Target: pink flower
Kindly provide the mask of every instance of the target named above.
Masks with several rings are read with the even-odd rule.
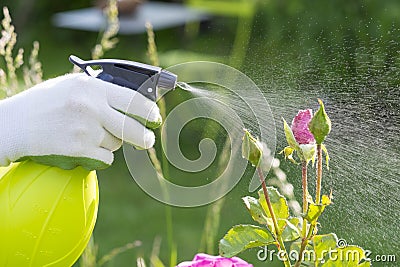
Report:
[[[188,261],[180,263],[177,267],[253,267],[253,265],[248,263],[245,261],[237,257],[227,258],[226,258],[219,256],[213,256],[206,254],[200,253],[196,255],[192,261]]]
[[[308,126],[313,116],[312,114],[312,110],[310,109],[306,109],[308,110],[300,110],[296,116],[294,118],[292,122],[291,128],[294,136],[296,140],[299,144],[314,144],[315,140],[313,135],[310,131]]]

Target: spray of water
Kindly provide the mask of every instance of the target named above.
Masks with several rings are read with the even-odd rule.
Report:
[[[299,109],[318,108],[316,98],[322,98],[332,122],[332,131],[326,142],[331,157],[330,170],[325,172],[323,189],[326,194],[332,189],[335,203],[322,219],[323,233],[335,232],[349,243],[359,244],[374,253],[397,254],[399,247],[397,237],[400,232],[400,225],[397,220],[400,215],[400,166],[399,157],[400,109],[399,105],[400,89],[387,83],[392,77],[388,74],[377,81],[376,77],[362,71],[352,77],[339,78],[333,73],[334,66],[322,76],[307,65],[304,69],[290,70],[274,77],[258,77],[258,82],[271,107],[277,125],[277,151],[285,146],[281,117],[290,122]],[[203,85],[191,85],[179,82],[179,87],[195,95],[217,99],[234,109],[243,119],[246,126],[251,129],[253,117],[249,114],[249,106],[230,92],[226,91],[211,90]],[[288,177],[300,189],[299,173],[293,169]],[[249,96],[252,108],[263,108],[262,100]],[[275,69],[275,74],[279,66],[266,66],[265,73],[268,73],[270,67]],[[295,79],[305,73],[309,73],[308,79]],[[313,177],[310,177],[309,184],[314,184]],[[364,63],[359,66],[365,68]],[[247,88],[243,88],[244,94]]]

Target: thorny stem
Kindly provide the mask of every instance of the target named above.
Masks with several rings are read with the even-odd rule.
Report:
[[[316,200],[315,200],[317,205],[320,204],[321,198],[321,192],[322,174],[322,146],[323,145],[319,144],[317,146],[317,171],[316,190]]]
[[[260,167],[257,167],[258,175],[259,177],[261,182],[264,195],[273,222],[275,231],[275,236],[277,243],[279,252],[280,251],[284,251],[285,254],[284,259],[284,263],[285,267],[291,267],[291,264],[289,260],[288,261],[287,253],[282,237],[279,232],[278,223],[273,209],[271,203],[267,189],[264,177],[262,171]]]
[[[302,161],[302,183],[303,197],[302,202],[303,200],[303,214],[306,214],[308,209],[308,203],[307,199],[308,193],[307,171],[307,165],[308,165],[307,161]],[[307,220],[303,218],[302,237],[304,238],[306,237],[307,225]]]

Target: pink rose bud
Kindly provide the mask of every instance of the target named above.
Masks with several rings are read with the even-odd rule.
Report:
[[[312,110],[310,109],[306,109],[308,110],[300,110],[296,116],[294,118],[292,122],[291,129],[295,138],[299,145],[300,144],[314,144],[315,140],[313,135],[310,131],[308,126],[313,116],[312,114]]]
[[[219,256],[214,256],[206,254],[200,253],[196,255],[192,261],[188,261],[180,263],[177,267],[253,267],[253,265],[248,263],[245,261],[237,257],[227,258]]]

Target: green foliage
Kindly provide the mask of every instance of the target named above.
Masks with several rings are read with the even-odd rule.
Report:
[[[283,220],[279,220],[280,231],[283,241],[287,242],[297,240],[300,236],[300,232],[301,222],[300,218],[295,217],[291,217],[293,218]]]
[[[287,202],[283,195],[281,195],[278,191],[278,190],[273,187],[267,187],[268,193],[271,203],[273,211],[278,219],[287,219],[289,216],[289,210]],[[263,210],[268,218],[271,218],[271,212],[268,208],[265,196],[264,195],[262,190],[258,191],[259,198],[259,202],[263,209]]]
[[[279,229],[278,230],[284,241],[290,241],[295,240],[299,238],[299,227],[300,219],[295,217],[289,219],[289,210],[288,205],[286,200],[275,188],[271,187],[267,187],[270,197],[270,199],[276,218],[277,216]],[[262,225],[267,225],[268,229],[271,233],[276,233],[274,226],[269,209],[268,209],[264,194],[261,189],[259,192],[259,199],[254,198],[250,196],[243,197],[242,199],[253,220]]]
[[[371,266],[371,263],[366,258],[365,251],[360,247],[352,245],[338,246],[341,242],[333,232],[329,234],[321,235],[316,235],[312,238],[310,243],[303,252],[301,256],[303,259],[303,264],[306,266],[335,267],[341,267],[345,266],[350,267],[361,267]],[[300,242],[294,242],[291,247],[291,250],[299,252]]]
[[[322,101],[318,100],[320,104],[320,108],[315,114],[310,123],[309,127],[317,142],[318,146],[314,144],[310,147],[302,147],[296,141],[292,130],[284,119],[284,132],[289,146],[284,149],[285,157],[294,161],[292,155],[295,150],[303,162],[302,167],[303,195],[303,218],[291,217],[286,199],[275,187],[267,187],[259,163],[262,153],[261,146],[258,146],[259,142],[246,130],[242,145],[243,156],[257,168],[262,187],[258,192],[258,199],[251,196],[246,196],[242,199],[253,220],[266,228],[250,225],[239,225],[232,227],[219,243],[220,254],[227,257],[233,256],[249,248],[274,244],[282,254],[285,267],[291,267],[292,263],[289,259],[284,242],[291,242],[291,251],[297,251],[298,257],[294,263],[294,267],[307,266],[324,267],[347,266],[361,267],[370,266],[370,262],[368,261],[362,248],[355,246],[349,246],[341,244],[335,234],[318,235],[317,222],[327,206],[332,204],[332,196],[322,195],[321,200],[322,162],[322,150],[325,154],[327,166],[329,159],[327,148],[321,144],[329,133],[331,129],[331,122],[325,111]],[[310,160],[314,160],[317,154],[318,165],[315,204],[307,189],[307,165]],[[315,146],[319,151],[315,154]],[[306,154],[305,149],[309,150]]]
[[[331,200],[330,199],[327,195],[323,195],[322,198],[322,203],[320,204],[315,204],[314,202],[310,202],[308,206],[308,210],[307,213],[304,218],[310,223],[315,225],[318,219],[322,214],[326,206],[330,205],[331,204]]]
[[[275,242],[274,238],[270,232],[264,228],[258,226],[250,225],[236,225],[230,229],[226,235],[220,241],[219,245],[220,255],[227,257],[231,257],[247,249],[255,247],[265,246],[271,244]]]
[[[259,190],[259,199],[249,196],[243,197],[242,199],[247,209],[254,220],[258,223],[267,227],[263,227],[251,225],[239,225],[232,227],[220,242],[219,246],[221,255],[228,257],[233,256],[249,248],[270,245],[268,244],[278,243],[278,237],[281,237],[283,241],[290,241],[297,240],[300,236],[300,218],[289,218],[289,208],[286,199],[273,187],[266,187],[269,195],[269,200],[273,210],[271,214],[263,190]],[[278,229],[275,229],[272,213],[277,220]]]
[[[243,197],[242,199],[245,205],[248,210],[254,221],[258,222],[260,224],[266,225],[268,219],[261,205],[257,199],[250,196],[245,196],[247,197]]]

